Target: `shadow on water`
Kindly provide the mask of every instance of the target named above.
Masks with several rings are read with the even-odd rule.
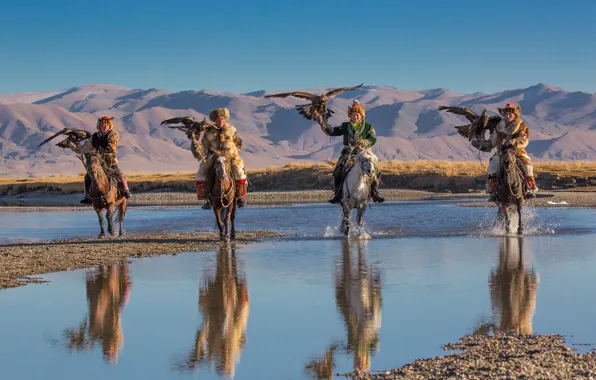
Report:
[[[197,329],[193,345],[184,359],[178,360],[173,365],[174,370],[197,373],[200,367],[204,365],[210,368],[214,363],[217,375],[234,376],[236,364],[239,360],[241,351],[246,343],[246,329],[250,305],[247,281],[243,267],[238,263],[234,245],[225,245],[220,248],[217,254],[215,268],[205,268],[204,282],[200,285],[198,303],[199,311],[202,317],[202,325]]]

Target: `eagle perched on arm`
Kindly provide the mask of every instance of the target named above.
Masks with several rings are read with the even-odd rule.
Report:
[[[311,100],[310,104],[296,106],[296,108],[302,116],[309,120],[313,120],[314,114],[317,113],[323,117],[326,121],[335,112],[327,108],[327,102],[330,98],[343,92],[352,91],[361,87],[363,83],[357,86],[337,88],[327,92],[327,93],[321,95],[317,95],[306,92],[299,91],[267,95],[263,98],[268,98],[279,97],[284,98],[291,96]]]
[[[469,109],[461,107],[441,106],[437,110],[464,116],[471,123],[463,126],[457,126],[455,127],[458,133],[470,141],[474,139],[484,139],[484,134],[486,130],[493,131],[501,120],[500,116],[489,116],[486,109],[483,110],[480,116]]]

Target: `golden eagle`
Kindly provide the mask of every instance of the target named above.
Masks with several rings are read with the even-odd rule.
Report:
[[[61,135],[69,136],[67,138],[56,145],[60,147],[67,148],[71,146],[71,145],[75,143],[91,137],[91,133],[85,130],[79,129],[74,129],[64,128],[48,138],[39,144],[38,148],[55,138]]]
[[[493,131],[501,119],[500,116],[489,116],[486,109],[483,110],[480,116],[479,116],[474,112],[469,109],[461,107],[439,106],[438,111],[444,111],[459,115],[465,116],[470,123],[470,124],[463,126],[456,126],[457,132],[464,137],[471,141],[473,139],[484,139],[484,134],[486,130]]]
[[[191,139],[193,134],[199,134],[206,129],[211,128],[220,129],[215,125],[211,124],[207,122],[205,117],[202,121],[197,121],[193,118],[189,116],[185,117],[177,117],[168,119],[161,122],[160,125],[168,125],[169,128],[173,129],[177,129],[185,132],[188,138]],[[182,126],[178,125],[171,126],[168,124],[183,124]]]
[[[296,106],[296,108],[302,116],[309,120],[313,120],[314,113],[317,113],[325,119],[331,117],[334,111],[327,108],[327,101],[332,97],[344,92],[351,91],[360,88],[363,84],[352,87],[345,87],[334,89],[322,95],[317,95],[301,91],[273,94],[264,97],[267,98],[279,97],[284,98],[290,96],[311,100],[310,104]]]

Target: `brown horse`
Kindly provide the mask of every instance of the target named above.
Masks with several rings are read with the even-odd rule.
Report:
[[[127,199],[120,193],[117,179],[112,176],[111,177],[102,164],[102,159],[96,154],[86,154],[86,170],[91,182],[88,193],[88,197],[97,213],[101,230],[98,238],[105,238],[103,209],[107,210],[106,216],[108,221],[108,232],[114,237],[113,215],[117,206],[118,210],[117,221],[119,224],[119,237],[124,235],[122,227],[127,208]]]
[[[220,240],[225,240],[228,242],[236,238],[235,233],[235,222],[234,224],[236,209],[236,190],[235,181],[232,172],[229,158],[224,155],[216,155],[214,162],[212,173],[209,174],[213,180],[209,197],[216,219],[217,225],[219,229],[219,234]]]
[[[514,148],[510,147],[502,150],[500,154],[500,160],[495,193],[495,202],[499,208],[494,224],[494,227],[500,223],[505,225],[507,235],[512,233],[511,218],[512,214],[517,214],[518,222],[517,235],[523,235],[522,210],[522,206],[525,200],[525,196],[527,189],[524,174],[517,161]]]

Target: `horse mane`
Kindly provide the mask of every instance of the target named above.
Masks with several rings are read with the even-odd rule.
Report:
[[[359,157],[363,157],[372,162],[375,164],[378,163],[378,157],[374,154],[370,148],[365,148],[367,149],[363,149],[359,154]]]

